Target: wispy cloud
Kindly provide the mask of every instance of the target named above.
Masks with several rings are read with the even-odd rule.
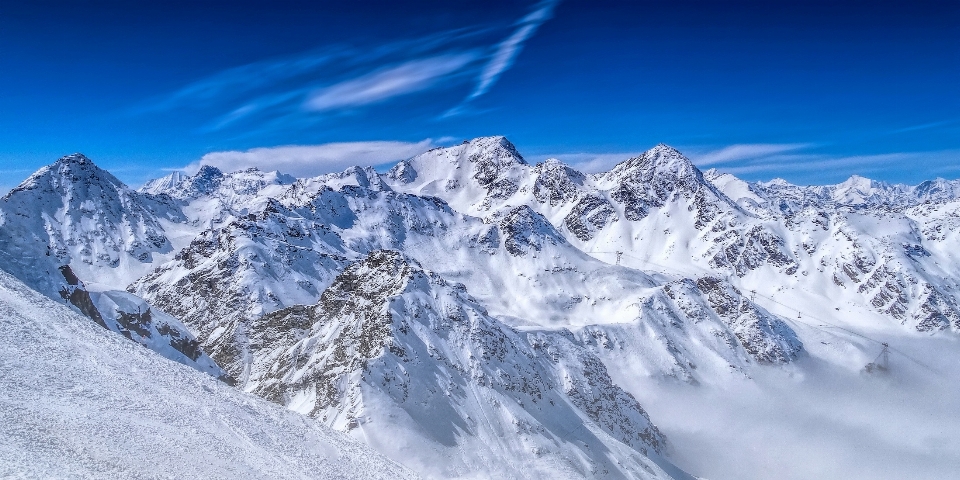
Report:
[[[150,100],[134,109],[134,114],[160,113],[190,109],[201,112],[193,117],[208,118],[200,131],[207,132],[243,128],[246,132],[309,127],[326,118],[383,103],[403,96],[474,84],[465,102],[485,94],[514,63],[524,44],[552,14],[558,0],[543,0],[520,20],[509,26],[509,35],[503,40],[504,27],[476,26],[446,31],[420,38],[407,38],[372,47],[330,46],[296,55],[257,62],[228,69],[192,83],[168,95]]]
[[[753,159],[768,157],[773,155],[805,148],[810,147],[810,144],[799,144],[737,144],[724,147],[720,149],[703,152],[692,151],[688,154],[692,160],[701,166],[711,166]]]
[[[498,45],[496,50],[492,57],[480,74],[477,85],[469,97],[470,99],[478,97],[486,93],[505,71],[511,67],[524,44],[536,31],[543,23],[552,17],[553,11],[560,0],[545,0],[537,4],[533,11],[518,22],[516,30],[506,39]]]
[[[266,171],[278,171],[300,177],[310,177],[326,173],[341,171],[351,166],[375,166],[412,157],[444,142],[427,139],[418,142],[381,141],[327,143],[316,145],[298,145],[258,148],[242,151],[223,151],[209,153],[183,169],[189,172],[195,171],[202,165],[214,166],[228,172],[253,167]]]
[[[888,154],[840,156],[809,154],[783,155],[773,155],[736,165],[725,166],[722,170],[729,173],[738,174],[747,174],[766,173],[785,174],[803,172],[820,172],[827,175],[831,175],[839,171],[854,171],[858,173],[864,173],[902,162],[910,158],[917,158],[924,154],[890,153]]]
[[[268,60],[228,69],[188,85],[166,96],[149,100],[135,109],[138,113],[169,110],[189,106],[207,105],[231,97],[236,97],[279,82],[305,74],[312,73],[326,64],[347,57],[348,50],[343,48],[331,48],[320,51],[312,51],[293,57]]]
[[[316,82],[328,81],[332,78],[361,75],[373,66],[394,61],[399,57],[415,57],[429,54],[438,50],[480,40],[490,33],[488,28],[472,27],[443,31],[425,37],[402,39],[371,47],[362,48],[344,45],[331,45],[293,55],[269,59],[227,69],[191,83],[169,94],[147,100],[134,109],[135,113],[168,110],[187,107],[207,106],[239,98],[243,101],[251,96],[258,97],[264,89],[273,93],[306,92]]]
[[[849,155],[809,152],[814,144],[762,144],[758,145],[737,145],[690,154],[691,160],[701,168],[714,168],[751,180],[768,180],[775,176],[782,177],[799,184],[833,184],[855,174],[883,179],[891,178],[897,181],[918,182],[929,179],[933,176],[951,173],[950,165],[957,165],[960,160],[960,150],[950,150],[910,152],[895,152],[876,154]],[[910,175],[904,176],[903,165],[913,165]]]
[[[937,128],[954,124],[960,122],[960,119],[952,119],[943,121],[933,122],[906,127],[894,130],[889,133],[903,133],[915,131],[927,130]]]
[[[461,53],[414,60],[326,87],[312,91],[303,106],[310,111],[324,111],[347,107],[358,106],[379,102],[394,97],[427,89],[446,77],[457,72],[475,60],[478,56],[473,53]]]

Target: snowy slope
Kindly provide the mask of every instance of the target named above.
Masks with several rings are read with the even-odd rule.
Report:
[[[34,291],[4,272],[0,272],[0,361],[4,373],[0,378],[0,478],[187,478],[414,478],[410,473],[361,444],[301,416],[252,397],[100,329],[86,319]]]
[[[461,286],[449,283],[393,251],[375,251],[340,274],[314,307],[289,307],[256,320],[250,332],[260,350],[247,389],[364,439],[394,458],[438,478],[467,475],[503,478],[564,478],[599,477],[668,478],[658,462],[680,478],[684,475],[659,456],[665,449],[665,440],[633,397],[612,383],[602,363],[565,331],[513,330],[490,316]]]

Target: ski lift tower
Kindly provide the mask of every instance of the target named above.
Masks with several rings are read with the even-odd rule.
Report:
[[[881,374],[889,371],[889,344],[885,342],[882,345],[882,349],[880,353],[873,362],[867,364],[864,368],[863,372],[870,374]]]

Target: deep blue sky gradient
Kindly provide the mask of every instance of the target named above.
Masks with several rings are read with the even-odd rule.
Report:
[[[523,17],[545,6],[532,2],[213,2],[4,2],[0,9],[0,183],[9,188],[38,167],[68,153],[80,150],[133,185],[198,160],[208,152],[297,144],[376,140],[452,142],[483,135],[504,134],[534,161],[551,155],[573,162],[626,156],[662,142],[677,146],[705,168],[715,165],[749,179],[785,178],[798,183],[834,183],[856,172],[877,179],[914,183],[937,176],[960,178],[960,2],[662,1],[613,2],[572,0],[558,3],[487,90],[468,100],[497,47],[521,27]],[[402,65],[442,74],[409,91],[365,103],[328,103],[310,111],[305,102],[326,88],[389,71]],[[196,85],[216,86],[204,96],[182,93]],[[269,101],[273,104],[243,115],[230,112]]]

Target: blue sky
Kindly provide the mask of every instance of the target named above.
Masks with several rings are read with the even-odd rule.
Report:
[[[663,141],[680,149],[704,168],[716,167],[750,180],[778,177],[804,184],[836,183],[855,173],[887,181],[915,183],[933,177],[960,178],[960,2],[656,1],[573,1],[280,2],[33,2],[3,7],[0,23],[0,184],[8,189],[38,167],[78,150],[131,184],[203,161],[228,167],[254,164],[305,175],[340,169],[352,163],[387,163],[431,147],[483,135],[506,134],[531,161],[555,156],[594,172]]]

